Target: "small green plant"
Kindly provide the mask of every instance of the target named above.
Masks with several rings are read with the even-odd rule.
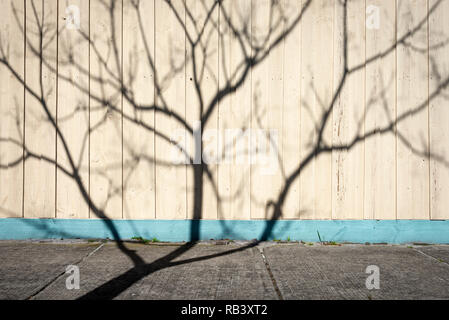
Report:
[[[154,237],[151,239],[147,239],[140,237],[132,237],[132,239],[144,244],[152,243],[156,243],[161,241],[159,240],[155,237]]]
[[[339,244],[338,243],[334,241],[331,241],[326,243],[328,245],[338,246]]]
[[[140,237],[132,237],[132,239],[137,241],[141,243],[147,244],[151,241],[150,240]]]
[[[291,241],[290,236],[288,236],[287,241],[290,242]]]
[[[319,242],[322,243],[322,240],[319,232],[317,229],[318,239],[319,237]]]

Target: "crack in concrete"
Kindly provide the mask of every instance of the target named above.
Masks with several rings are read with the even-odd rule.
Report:
[[[271,268],[266,257],[264,253],[264,248],[258,247],[259,252],[261,255],[267,271],[269,275],[273,285],[275,291],[277,295],[279,300],[284,300],[284,299],[280,290],[278,286],[275,278],[271,270]]]
[[[449,263],[448,263],[444,261],[434,257],[429,254],[426,253],[421,251],[422,250],[419,250],[415,248],[412,249],[414,250],[429,258],[438,262],[441,263],[446,264],[444,265],[449,266]]]
[[[64,275],[66,274],[66,271],[63,271],[56,276],[43,286],[34,293],[32,294],[27,298],[24,300],[33,300],[38,294],[42,292],[59,279]],[[78,265],[82,263],[96,252],[103,247],[105,243],[101,243],[100,245],[90,252],[83,257],[79,260],[74,263],[74,265]]]

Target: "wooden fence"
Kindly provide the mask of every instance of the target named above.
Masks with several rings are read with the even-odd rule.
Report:
[[[269,219],[277,205],[282,209],[282,219],[449,219],[449,26],[449,0],[355,0],[341,1],[319,0],[228,0],[217,2],[210,0],[116,0],[0,0],[0,217],[83,219],[99,217],[94,207],[111,219]],[[203,164],[174,163],[173,154],[180,152],[195,160],[200,145],[202,154],[211,148],[219,161]],[[220,151],[228,147],[233,150],[225,159]]]

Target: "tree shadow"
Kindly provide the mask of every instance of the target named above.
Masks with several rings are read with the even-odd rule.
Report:
[[[0,137],[0,144],[17,148],[23,153],[12,159],[1,159],[0,170],[7,171],[32,159],[53,167],[58,178],[70,181],[83,202],[79,207],[101,220],[111,232],[118,247],[134,264],[133,268],[84,295],[79,299],[113,299],[142,278],[162,269],[244,251],[272,238],[276,222],[284,217],[284,208],[290,192],[302,173],[320,157],[337,152],[347,152],[370,138],[393,134],[414,154],[431,159],[449,167],[444,155],[431,153],[427,143],[418,146],[399,130],[398,125],[415,115],[426,111],[431,101],[445,96],[449,78],[442,76],[425,99],[402,113],[390,114],[386,91],[393,85],[387,81],[367,99],[367,108],[353,122],[358,124],[350,136],[335,143],[328,139],[333,114],[351,77],[392,55],[400,48],[427,55],[429,50],[444,47],[447,43],[446,37],[422,52],[422,48],[415,46],[413,38],[426,27],[430,16],[438,10],[441,0],[428,9],[428,14],[408,27],[408,31],[374,55],[365,57],[361,63],[354,63],[352,52],[354,43],[348,23],[348,5],[353,5],[354,1],[337,1],[329,6],[340,13],[336,22],[341,28],[339,70],[335,70],[330,92],[322,89],[327,84],[312,79],[304,88],[311,99],[298,106],[310,115],[309,134],[301,140],[308,147],[287,171],[284,167],[284,154],[269,134],[259,136],[263,149],[244,130],[258,128],[265,132],[269,130],[267,101],[260,97],[267,93],[262,89],[252,90],[251,84],[253,72],[268,72],[267,62],[302,25],[311,8],[329,5],[326,1],[304,0],[299,7],[296,2],[275,0],[261,2],[256,5],[249,1],[176,1],[160,0],[152,2],[133,0],[114,1],[97,0],[87,5],[89,27],[67,33],[68,25],[60,22],[63,5],[47,8],[46,1],[29,0],[21,12],[12,2],[13,13],[26,45],[27,58],[34,62],[27,71],[28,78],[12,64],[8,42],[0,41],[0,63],[23,88],[26,95],[42,117],[33,120],[33,124],[52,128],[57,142],[56,155],[42,153],[39,144],[29,145],[23,119],[16,112],[12,114],[19,135]],[[183,191],[187,198],[178,202],[166,199],[167,210],[187,212],[190,223],[190,241],[158,260],[147,263],[134,251],[128,248],[112,220],[135,210],[134,200],[139,197],[154,215],[159,211],[154,197],[136,191],[143,186],[153,193],[157,177],[161,178],[172,199],[178,197],[176,191]],[[248,211],[247,197],[252,200],[249,206],[263,207],[266,227],[255,242],[216,254],[174,261],[201,240],[201,221],[210,209],[204,205],[212,203],[218,217],[229,217],[227,206],[239,205],[235,210]],[[260,202],[248,185],[254,159],[268,151],[273,152],[278,186],[275,193]],[[215,141],[215,158],[211,161],[204,161],[205,129],[218,129],[222,113],[235,114],[224,119],[223,127],[238,129],[231,139],[225,142]],[[233,192],[224,193],[218,183],[221,170],[236,170],[232,163],[228,169],[221,169],[218,165],[227,159],[229,152],[233,160],[239,156],[249,160],[249,164],[235,172],[240,178]],[[364,120],[369,112],[383,112],[387,121],[373,129],[366,129]],[[74,95],[64,105],[55,95]],[[235,153],[235,145],[249,138],[249,143]],[[160,50],[155,48],[159,36],[167,36]],[[229,227],[224,220],[219,220],[225,234]],[[429,62],[433,69],[439,69],[431,56]],[[78,131],[76,139],[70,136],[75,127]],[[245,101],[252,105],[248,113],[244,105]],[[124,22],[123,17],[129,15],[134,17]],[[177,141],[173,136],[173,132],[179,132]],[[166,15],[156,16],[157,9]],[[296,12],[287,6],[294,4]],[[184,100],[184,105],[178,101],[179,96]],[[166,154],[170,150],[177,156]]]

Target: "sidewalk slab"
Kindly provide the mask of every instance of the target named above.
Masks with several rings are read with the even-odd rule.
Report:
[[[354,245],[332,246],[300,246],[287,245],[266,248],[264,251],[275,279],[284,299],[449,299],[449,265],[418,252],[422,247],[417,248],[404,246],[372,246]],[[365,269],[371,265],[379,266],[380,273],[380,289],[368,290],[365,283],[368,276]],[[449,253],[449,246],[423,248],[429,255],[442,256],[447,260]]]
[[[255,248],[205,260],[183,263],[183,260],[218,254],[241,247],[237,245],[197,245],[173,260],[181,264],[162,269],[145,276],[128,287],[126,281],[117,281],[113,288],[121,292],[114,298],[119,299],[162,299],[166,300],[177,299],[204,299],[208,300],[233,299],[278,299],[259,251]],[[119,250],[115,244],[110,243],[105,245],[93,255],[79,265],[81,282],[79,290],[67,290],[65,284],[66,276],[61,277],[36,296],[36,299],[76,299],[99,287],[133,268],[131,260]],[[180,246],[167,246],[132,244],[125,244],[128,248],[133,250],[144,259],[146,263],[150,263],[176,250]],[[95,298],[104,298],[100,295]]]
[[[247,249],[248,242],[222,242],[226,245],[217,245],[213,242],[197,244],[174,259],[168,264],[158,260],[185,246],[178,244],[164,245],[125,243],[126,247],[139,255],[146,262],[142,268],[135,268],[131,259],[120,250],[114,242],[98,243],[48,242],[44,243],[18,241],[14,242],[0,242],[0,299],[77,299],[89,294],[89,298],[138,299],[170,300],[175,299],[198,300],[242,299],[255,300],[278,299],[280,294],[282,299],[449,299],[449,246],[359,245],[326,246],[318,244],[310,245],[266,242]],[[367,290],[366,285],[366,267],[376,265],[380,270],[380,290]],[[78,265],[80,272],[80,290],[67,290],[66,281],[70,275],[65,273],[67,265]]]
[[[0,300],[7,299],[26,299],[35,294],[47,284],[60,274],[65,271],[66,266],[76,263],[95,249],[99,245],[86,243],[74,244],[37,243],[25,242],[2,242],[0,244]]]

